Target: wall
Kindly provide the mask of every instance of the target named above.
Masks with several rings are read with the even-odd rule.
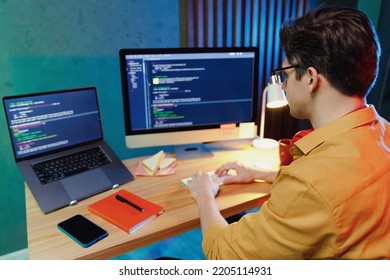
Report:
[[[94,85],[98,88],[105,136],[108,142],[122,159],[148,154],[152,154],[155,150],[147,149],[128,150],[125,146],[118,50],[124,48],[179,47],[179,21],[177,0],[101,0],[97,1],[89,0],[20,0],[16,1],[0,0],[0,97],[18,94]],[[5,122],[4,110],[1,104],[0,123],[0,242],[0,255],[27,247],[23,180],[15,165]]]
[[[390,1],[381,1],[381,5],[379,10],[377,12],[379,16],[377,18],[377,27],[378,34],[382,49],[382,52],[380,66],[380,70],[376,86],[374,88],[371,97],[371,93],[368,99],[369,103],[378,104],[379,113],[390,122],[390,29],[388,28],[390,25],[390,19],[389,15],[390,11]],[[372,5],[366,9],[369,11],[375,7],[375,5]],[[361,0],[362,3],[366,3],[367,6],[369,6],[369,4]],[[380,2],[379,0],[376,1]]]

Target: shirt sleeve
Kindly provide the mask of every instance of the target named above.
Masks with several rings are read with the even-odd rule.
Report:
[[[240,221],[229,225],[215,224],[208,228],[204,236],[202,247],[207,259],[294,259],[321,258],[335,255],[337,234],[335,230],[336,226],[330,209],[321,196],[314,190],[310,184],[286,171],[282,171],[275,181],[270,198],[257,213],[248,214],[241,218]],[[317,252],[322,252],[319,256]]]

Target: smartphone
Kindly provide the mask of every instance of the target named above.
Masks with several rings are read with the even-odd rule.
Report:
[[[108,232],[88,219],[83,216],[79,214],[61,222],[57,226],[59,229],[83,247],[88,247],[100,240],[108,236]]]

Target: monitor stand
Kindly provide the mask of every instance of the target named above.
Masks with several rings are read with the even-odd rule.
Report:
[[[200,158],[209,158],[214,156],[214,154],[206,147],[201,143],[195,143],[197,144],[193,144],[181,145],[175,146],[175,153],[176,159],[181,160],[193,159]]]

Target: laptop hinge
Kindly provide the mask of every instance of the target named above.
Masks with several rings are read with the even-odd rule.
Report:
[[[77,204],[78,201],[77,200],[73,200],[71,201],[70,201],[69,205],[73,205]]]

